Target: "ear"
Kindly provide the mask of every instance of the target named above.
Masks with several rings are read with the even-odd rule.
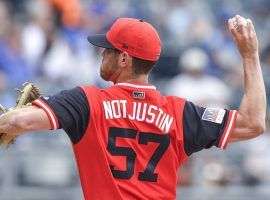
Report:
[[[129,66],[132,60],[132,57],[126,52],[121,52],[118,58],[118,62],[119,66],[124,67],[125,67]]]

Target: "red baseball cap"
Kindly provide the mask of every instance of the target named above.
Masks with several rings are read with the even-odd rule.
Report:
[[[118,18],[114,23],[106,34],[92,35],[88,37],[88,41],[92,44],[96,46],[112,49],[117,49],[121,51],[126,52],[130,55],[134,57],[146,60],[153,61],[157,61],[160,55],[161,51],[161,42],[158,34],[154,27],[150,24],[142,20],[131,18]]]

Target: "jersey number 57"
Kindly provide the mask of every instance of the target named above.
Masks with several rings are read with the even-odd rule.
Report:
[[[131,129],[111,127],[110,126],[109,131],[108,144],[107,149],[112,156],[126,156],[126,170],[115,170],[113,165],[109,165],[114,178],[123,179],[129,180],[134,174],[134,166],[137,155],[133,148],[128,147],[124,147],[116,146],[116,141],[117,137],[131,139],[136,139],[136,135],[139,134],[139,138],[138,143],[143,145],[147,145],[149,141],[150,142],[158,143],[159,144],[150,159],[147,165],[145,170],[143,172],[139,172],[138,180],[142,181],[157,182],[158,176],[154,171],[160,160],[170,144],[170,138],[168,134],[162,134],[143,132],[138,132],[137,130]]]

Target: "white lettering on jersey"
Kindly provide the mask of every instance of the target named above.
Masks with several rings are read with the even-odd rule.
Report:
[[[144,121],[145,119],[146,109],[147,105],[148,104],[144,103],[142,115],[141,112],[141,103],[138,103],[137,113],[136,116],[136,120],[139,121]],[[140,116],[141,113],[141,118]]]
[[[106,118],[107,119],[110,117],[111,120],[113,118],[112,114],[112,110],[110,101],[103,101],[103,105]]]
[[[162,125],[165,118],[167,114],[164,113],[162,118],[160,122],[158,127],[161,128],[161,124]]]
[[[166,113],[160,108],[154,105],[149,105],[146,103],[136,102],[132,102],[131,107],[132,110],[127,110],[127,100],[114,100],[110,101],[103,101],[103,104],[105,116],[106,119],[112,119],[127,118],[130,120],[135,120],[141,122],[145,122],[151,124],[155,124],[158,128],[167,133],[169,132],[171,126],[173,121],[173,117]]]
[[[116,118],[116,119],[121,117],[120,102],[117,100],[112,100],[111,103],[111,105],[113,113],[113,117]]]
[[[172,117],[168,115],[166,115],[166,117],[162,126],[161,127],[161,128],[163,131],[165,127],[165,131],[168,132],[173,121],[173,117]]]
[[[157,111],[158,110],[157,106],[151,105],[150,105],[148,109],[148,112],[147,112],[149,116],[151,116],[150,120],[149,118],[146,118],[146,122],[149,123],[153,123],[155,117],[155,113],[152,112],[152,108],[153,109]]]
[[[159,108],[159,114],[156,120],[156,123],[154,124],[158,125],[158,124],[160,117],[163,112],[164,111]]]
[[[122,117],[124,118],[128,117],[127,116],[126,106],[127,100],[120,100],[120,104],[122,104],[122,110],[123,114]]]
[[[137,102],[133,102],[133,115],[131,116],[132,115],[128,115],[130,120],[134,120],[136,115],[137,106]]]

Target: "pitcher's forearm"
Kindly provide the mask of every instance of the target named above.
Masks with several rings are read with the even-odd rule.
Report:
[[[262,90],[264,90],[260,92],[263,92],[265,95],[265,91],[263,79],[260,62],[259,57],[259,56],[257,53],[252,56],[242,58],[243,62],[244,74],[244,92],[247,93],[251,92],[248,90],[252,90],[252,92],[254,88]]]
[[[47,130],[51,129],[51,125],[48,117],[44,110],[41,109],[35,106],[28,106],[30,107],[21,108],[13,110],[5,114],[0,117],[0,133],[5,133],[13,135],[20,135],[26,132],[34,131]]]
[[[230,140],[230,142],[240,141],[250,139],[258,136],[264,132],[265,130],[266,103],[266,97],[263,79],[259,60],[259,56],[257,53],[256,55],[243,58],[244,78],[244,94],[238,111],[238,115],[235,128]]]
[[[253,55],[255,56],[246,57],[248,58],[243,58],[244,76],[244,94],[241,105],[239,109],[239,113],[248,116],[251,123],[264,123],[266,112],[266,99],[265,88],[262,73],[258,54]]]
[[[18,121],[17,115],[18,117],[19,112],[15,110],[13,111],[11,111],[5,114],[0,117],[0,131],[1,133],[5,133],[13,135],[17,135],[21,134],[24,130],[19,125],[17,119]]]

